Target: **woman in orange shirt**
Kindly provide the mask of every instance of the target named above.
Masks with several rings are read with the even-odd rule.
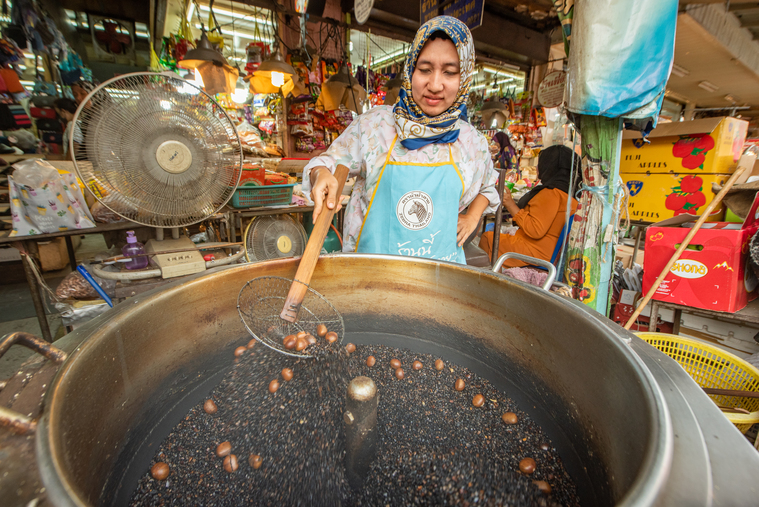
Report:
[[[579,157],[566,146],[550,146],[540,152],[538,163],[538,176],[540,184],[527,193],[516,203],[509,192],[504,193],[503,204],[511,215],[514,223],[520,228],[514,235],[500,234],[498,256],[508,252],[515,252],[550,261],[554,250],[565,223],[567,201],[570,191],[570,174],[573,165],[576,176],[573,181],[578,183],[581,164]],[[494,232],[490,231],[482,234],[479,245],[491,257]],[[519,267],[527,264],[515,259],[510,259],[505,262],[504,267]],[[578,203],[572,197],[571,214],[575,213]]]

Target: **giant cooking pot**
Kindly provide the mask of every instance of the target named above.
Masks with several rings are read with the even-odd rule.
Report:
[[[683,372],[666,371],[674,362],[579,304],[497,275],[453,264],[388,256],[339,255],[320,258],[311,284],[341,311],[351,342],[382,343],[434,354],[466,366],[505,389],[547,430],[576,484],[584,505],[706,504],[721,495],[737,504],[756,500],[750,469],[757,469],[757,460],[745,451],[754,451]],[[37,459],[50,501],[57,505],[115,505],[128,498],[137,478],[123,476],[135,459],[144,461],[143,473],[154,451],[145,454],[144,443],[168,432],[185,411],[188,399],[227,365],[233,348],[249,339],[237,313],[236,298],[245,281],[262,275],[293,277],[298,263],[292,259],[233,267],[131,299],[76,332],[87,337],[63,365],[47,393],[45,411],[37,433]],[[728,456],[739,464],[728,474],[714,470]],[[714,443],[736,446],[725,456]]]

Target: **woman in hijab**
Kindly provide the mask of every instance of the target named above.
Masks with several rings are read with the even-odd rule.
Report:
[[[416,256],[465,263],[462,244],[476,228],[483,213],[495,209],[501,203],[494,185],[498,174],[494,171],[486,138],[467,122],[466,101],[474,73],[474,49],[471,35],[466,25],[453,17],[439,16],[425,23],[417,33],[404,67],[402,87],[396,105],[378,106],[358,117],[329,148],[324,154],[311,160],[303,172],[303,192],[310,193],[314,203],[314,221],[325,204],[330,210],[338,206],[336,192],[337,182],[333,174],[338,164],[346,165],[357,179],[347,207],[344,224],[344,251]]]
[[[509,191],[504,193],[503,204],[512,217],[514,222],[519,228],[514,235],[500,234],[498,257],[507,252],[515,252],[550,261],[565,222],[567,201],[570,193],[570,178],[572,167],[578,175],[581,165],[579,157],[566,147],[557,145],[541,150],[538,162],[538,175],[540,183],[515,203]],[[479,245],[491,256],[494,232],[490,231],[482,234]],[[517,267],[527,265],[515,259],[508,259],[504,267]],[[571,214],[575,213],[578,202],[572,197]],[[574,181],[578,182],[580,178],[575,176]]]
[[[498,132],[494,135],[494,139],[500,148],[499,152],[496,158],[499,168],[510,170],[518,168],[517,156],[515,148],[511,144],[508,134],[502,132]]]

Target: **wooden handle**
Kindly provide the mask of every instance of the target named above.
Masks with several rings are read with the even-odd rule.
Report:
[[[717,395],[734,396],[740,397],[759,398],[759,392],[754,391],[734,390],[714,388],[709,388],[703,387],[702,390],[707,394]]]
[[[721,201],[738,178],[746,169],[745,167],[738,167],[721,190],[706,208],[701,215],[680,246],[672,256],[669,261],[636,309],[624,327],[625,329],[629,330],[639,315],[653,296],[661,283],[667,275],[674,264],[689,245],[690,242],[713,210]],[[651,315],[650,319],[656,319],[657,315]]]
[[[295,280],[291,286],[280,317],[289,322],[295,322],[301,305],[305,296],[325,239],[336,210],[342,198],[342,192],[350,169],[343,165],[338,165],[334,175],[338,183],[335,207],[330,210],[326,205],[326,198],[323,204],[322,210],[317,219],[308,241],[295,276]]]

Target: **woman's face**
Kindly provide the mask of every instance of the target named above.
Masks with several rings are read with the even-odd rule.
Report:
[[[460,68],[458,54],[455,46],[451,40],[435,39],[427,41],[419,55],[412,77],[411,84],[412,97],[414,101],[427,116],[433,117],[441,114],[451,107],[455,100],[458,93],[460,82]]]
[[[73,94],[76,102],[79,104],[83,101],[88,94],[88,92],[81,87],[77,85],[73,85],[71,88]],[[89,103],[84,107],[91,107],[91,102],[87,102]]]

